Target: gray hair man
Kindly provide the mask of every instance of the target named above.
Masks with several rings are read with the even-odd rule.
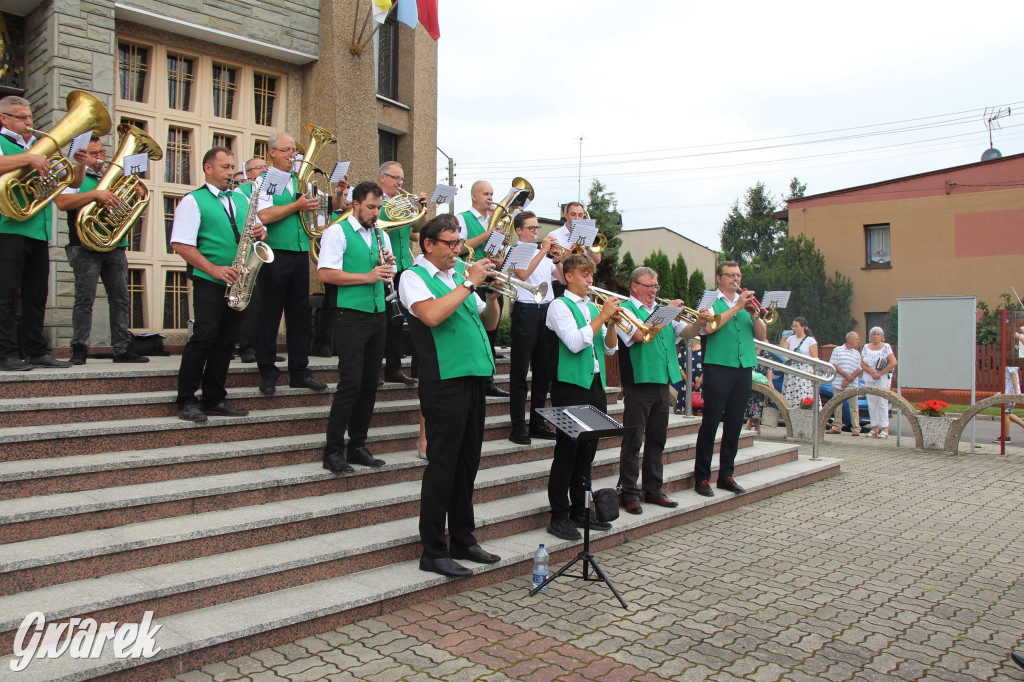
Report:
[[[861,364],[860,339],[857,331],[850,331],[846,336],[845,344],[833,349],[830,361],[836,369],[837,376],[833,383],[835,393],[855,387],[857,378],[862,374]],[[859,435],[861,430],[859,416],[858,397],[854,397],[845,401],[850,412],[851,435],[855,436]],[[826,433],[831,434],[840,434],[843,423],[842,419],[843,403],[840,403],[836,408],[832,426]]]

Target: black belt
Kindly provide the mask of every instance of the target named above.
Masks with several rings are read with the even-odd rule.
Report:
[[[535,308],[540,309],[547,308],[549,304],[547,303],[531,303],[516,301],[514,305],[521,306],[529,308]]]

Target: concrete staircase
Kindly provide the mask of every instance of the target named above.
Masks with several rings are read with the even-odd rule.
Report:
[[[423,461],[416,456],[418,402],[415,388],[389,384],[380,387],[369,447],[387,466],[339,477],[322,469],[320,461],[335,372],[333,360],[311,358],[315,376],[332,387],[324,394],[288,388],[286,375],[273,396],[261,396],[255,366],[232,363],[228,400],[251,411],[249,417],[187,424],[174,416],[173,400],[178,356],[140,366],[94,360],[81,368],[0,375],[0,679],[160,679],[407,605],[513,577],[522,577],[525,603],[532,552],[544,541],[556,565],[574,557],[580,544],[558,540],[543,531],[548,519],[546,487],[554,441],[535,440],[531,447],[510,444],[506,399],[488,399],[484,447],[475,496],[479,539],[503,559],[457,581],[419,571],[417,518]],[[750,433],[743,435],[736,473],[749,493],[702,498],[693,493],[692,462],[699,419],[671,416],[665,460],[665,491],[681,503],[677,510],[645,506],[643,516],[622,515],[609,533],[594,533],[592,546],[598,550],[837,474],[839,461],[798,458],[795,446],[754,442]],[[138,622],[153,610],[160,653],[148,660],[116,659],[109,645],[98,659],[55,658],[33,661],[25,673],[10,672],[16,631],[27,613],[44,611],[48,623],[88,617],[100,622]],[[619,439],[605,439],[594,463],[594,488],[616,486]],[[567,583],[549,589],[546,599],[563,597],[571,590],[605,588]],[[622,415],[616,389],[609,389],[609,414]],[[507,388],[507,365],[499,365],[497,382]]]

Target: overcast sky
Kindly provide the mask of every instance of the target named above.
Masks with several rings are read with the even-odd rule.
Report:
[[[518,0],[511,2],[448,0],[440,2],[438,147],[456,159],[457,211],[469,207],[469,186],[475,179],[487,179],[502,197],[517,174],[532,182],[537,194],[533,207],[541,216],[558,218],[558,204],[577,198],[580,146],[582,140],[582,194],[597,177],[617,196],[626,229],[664,226],[718,250],[720,229],[732,203],[759,180],[781,201],[794,174],[807,184],[808,195],[976,161],[989,144],[982,114],[986,107],[1011,106],[1013,111],[994,132],[994,145],[1005,155],[1024,152],[1024,4],[1021,0],[972,3],[954,2],[689,2],[642,3],[619,0]],[[440,180],[446,176],[444,157],[438,155]]]

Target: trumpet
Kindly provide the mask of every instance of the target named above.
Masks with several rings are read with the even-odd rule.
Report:
[[[675,319],[675,321],[690,323],[713,330],[717,329],[721,321],[721,314],[708,315],[707,313],[684,306]],[[655,297],[655,302],[660,306],[670,306],[672,302],[667,299]]]
[[[563,260],[570,255],[577,254],[584,254],[588,252],[595,253],[601,253],[607,247],[607,238],[602,234],[598,233],[595,237],[594,242],[590,247],[583,244],[582,238],[570,247],[566,247],[553,243],[547,257],[558,260]]]
[[[518,287],[530,292],[534,303],[542,303],[547,295],[549,284],[545,282],[535,285],[523,281],[508,272],[492,271],[482,286],[506,296],[513,301],[518,300],[519,294]],[[467,247],[469,252],[465,261],[456,259],[456,263],[463,268],[461,273],[464,278],[468,277],[469,270],[473,265],[474,253],[472,247]]]
[[[613,323],[628,335],[633,334],[634,330],[639,329],[642,334],[642,343],[648,343],[654,339],[660,330],[652,326],[644,324],[634,315],[626,309],[619,308],[617,319],[613,317]],[[608,297],[616,298],[621,302],[629,299],[628,297],[606,290],[591,286],[588,294],[594,299],[594,303],[603,306]]]
[[[770,325],[777,321],[778,317],[778,311],[774,305],[767,308],[763,308],[760,302],[755,296],[750,302],[746,309],[752,316],[761,317],[766,325]],[[748,290],[740,289],[740,293]]]

